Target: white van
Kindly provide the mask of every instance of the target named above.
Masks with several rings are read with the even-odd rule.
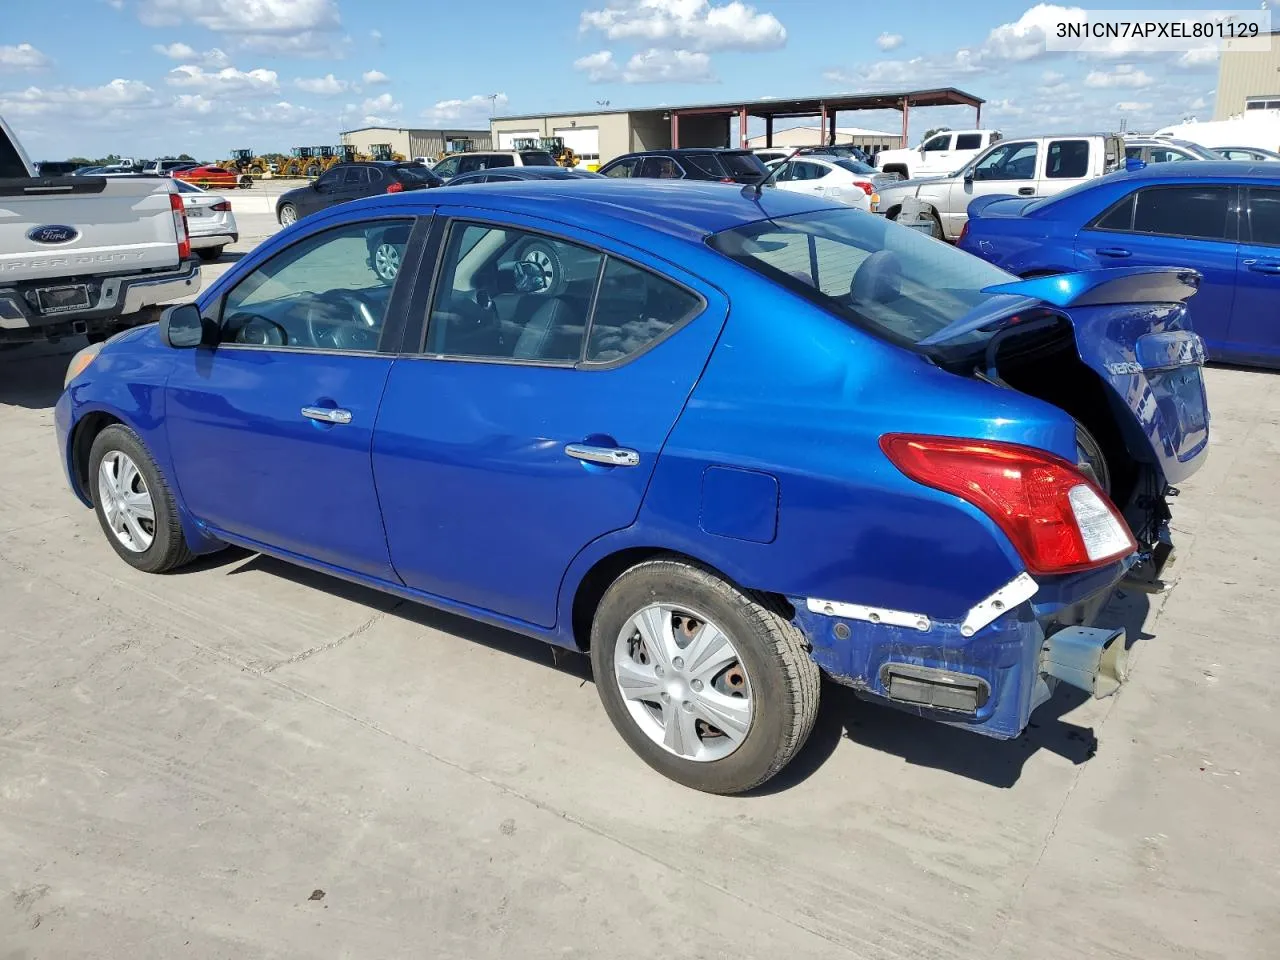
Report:
[[[1256,110],[1232,119],[1220,121],[1191,122],[1167,126],[1155,132],[1156,137],[1188,140],[1210,149],[1227,146],[1260,148],[1271,151],[1280,151],[1280,110]]]

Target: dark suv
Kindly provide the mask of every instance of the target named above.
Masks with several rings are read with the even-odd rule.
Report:
[[[277,219],[283,226],[303,217],[339,203],[379,194],[441,186],[443,181],[424,166],[415,162],[374,161],[337,164],[309,184],[286,192],[279,197],[276,206]]]
[[[747,184],[758,182],[767,176],[769,170],[750,150],[702,148],[683,148],[640,152],[620,156],[602,167],[599,172],[607,177],[626,178],[683,179]]]

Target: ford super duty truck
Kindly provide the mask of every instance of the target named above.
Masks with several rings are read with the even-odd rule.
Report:
[[[72,176],[39,177],[5,121],[0,117],[0,348],[79,334],[98,341],[118,330],[157,319],[161,304],[197,293],[201,284],[198,260],[193,257],[181,198],[168,178]]]

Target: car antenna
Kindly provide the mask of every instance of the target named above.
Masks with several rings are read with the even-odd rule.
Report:
[[[759,200],[762,195],[762,189],[766,186],[775,178],[782,168],[801,152],[801,148],[796,148],[761,179],[754,183],[743,186],[742,195],[749,199]]]

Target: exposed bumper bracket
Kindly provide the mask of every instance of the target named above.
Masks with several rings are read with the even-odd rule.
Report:
[[[977,604],[969,610],[961,624],[960,631],[963,637],[972,637],[975,633],[993,622],[1006,612],[1031,598],[1038,591],[1039,586],[1031,576],[1024,571],[1008,583]]]

